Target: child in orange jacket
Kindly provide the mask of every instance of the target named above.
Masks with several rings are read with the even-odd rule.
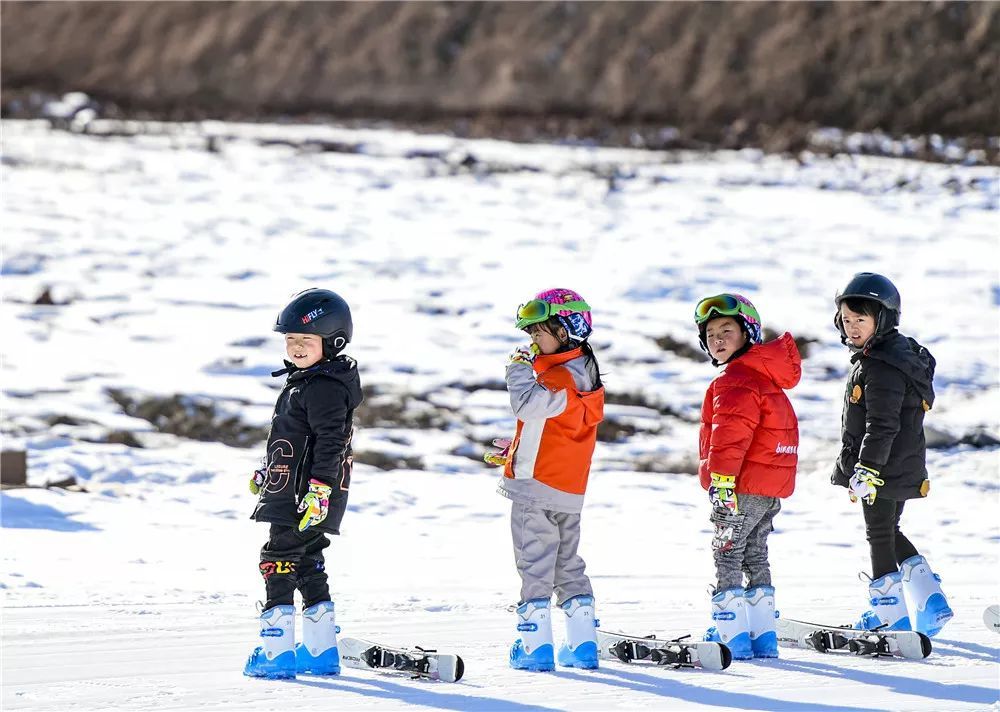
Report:
[[[506,370],[506,381],[517,423],[514,441],[494,441],[504,451],[486,455],[486,462],[505,467],[498,492],[512,501],[511,523],[516,566],[522,581],[517,628],[520,634],[510,650],[510,665],[517,669],[553,671],[555,662],[549,603],[554,591],[567,620],[566,641],[556,656],[560,665],[588,669],[598,668],[598,657],[593,593],[583,560],[577,552],[580,536],[580,519],[599,422],[603,419],[604,391],[594,353],[587,340],[593,328],[590,307],[576,292],[562,288],[544,291],[518,309],[516,327],[532,335],[532,346],[515,349]]]

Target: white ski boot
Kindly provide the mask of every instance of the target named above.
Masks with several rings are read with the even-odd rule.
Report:
[[[910,613],[912,628],[933,638],[954,615],[940,586],[940,577],[932,571],[924,556],[916,555],[905,560],[901,565],[901,574],[904,593]]]
[[[550,614],[550,599],[531,599],[517,607],[518,622],[517,629],[521,636],[513,644],[510,651],[510,664],[512,668],[533,671],[551,671],[555,669],[553,639]]]
[[[244,670],[245,676],[275,679],[296,678],[296,658],[294,649],[295,607],[290,605],[280,605],[263,612],[260,617],[260,635],[264,645],[256,647],[247,660]]]
[[[746,591],[745,595],[750,638],[753,657],[758,658],[779,658],[775,623],[776,613],[775,609],[774,588],[770,586],[760,586]]]
[[[598,669],[597,627],[598,623],[595,617],[594,598],[589,595],[580,595],[567,600],[560,606],[566,616],[566,640],[558,652],[558,662],[561,666],[587,669]]]
[[[335,625],[334,602],[326,601],[317,604],[303,611],[303,628],[302,643],[296,646],[297,672],[318,675],[338,675],[340,671],[340,662],[336,636],[340,629]]]
[[[859,621],[852,626],[857,629],[870,630],[885,625],[888,630],[911,630],[910,622],[903,593],[902,576],[901,572],[892,572],[870,582],[869,587],[869,596],[872,609],[863,613]]]
[[[731,650],[733,660],[746,660],[754,658],[750,635],[746,607],[745,591],[741,588],[733,588],[716,593],[712,598],[712,618],[716,625],[709,628],[704,637],[706,641],[723,643]]]

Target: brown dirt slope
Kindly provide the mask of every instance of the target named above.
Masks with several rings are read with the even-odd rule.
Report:
[[[727,132],[759,133],[761,127],[822,125],[861,130],[881,129],[894,134],[936,132],[956,136],[997,135],[1000,120],[1000,2],[783,3],[477,2],[346,3],[244,2],[2,2],[2,85],[6,99],[28,90],[83,91],[130,111],[180,118],[326,114],[429,121],[459,116],[540,118],[676,125],[689,135],[714,141]]]

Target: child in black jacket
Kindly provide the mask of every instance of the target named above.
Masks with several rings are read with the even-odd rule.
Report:
[[[280,314],[273,330],[285,333],[286,367],[272,375],[289,375],[276,403],[268,439],[266,462],[251,478],[250,490],[260,498],[251,518],[270,523],[270,537],[261,551],[259,568],[265,582],[267,600],[260,618],[262,644],[251,653],[243,673],[250,677],[294,678],[297,673],[338,674],[340,669],[334,614],[322,552],[330,544],[326,534],[337,534],[346,508],[352,463],[353,412],[363,399],[356,362],[339,354],[352,337],[353,327],[348,304],[334,292],[313,288],[297,295]],[[294,592],[298,588],[303,600],[303,643],[296,647],[294,641],[295,623]]]
[[[923,419],[934,403],[933,380],[935,361],[932,355],[914,340],[899,333],[900,297],[894,285],[882,275],[858,272],[836,299],[835,324],[841,332],[841,341],[852,350],[852,366],[847,383],[842,424],[842,447],[831,482],[848,488],[852,502],[861,499],[873,570],[869,590],[872,607],[854,627],[868,629],[887,624],[893,630],[917,630],[933,637],[953,615],[939,584],[940,580],[898,526],[906,500],[928,496],[929,489]]]

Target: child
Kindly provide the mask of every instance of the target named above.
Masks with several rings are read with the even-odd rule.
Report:
[[[260,618],[262,644],[250,654],[243,673],[249,677],[294,678],[297,672],[324,675],[338,675],[340,668],[333,605],[324,568],[323,550],[330,544],[326,534],[338,534],[347,503],[352,463],[353,412],[363,399],[356,363],[339,353],[352,339],[353,325],[348,304],[332,290],[310,289],[297,294],[279,315],[273,330],[285,334],[286,367],[272,375],[289,374],[276,402],[267,444],[267,457],[264,467],[253,474],[250,490],[260,496],[252,518],[270,524],[269,538],[261,551],[259,569],[264,579],[267,600]],[[303,599],[303,644],[294,646],[294,592],[298,589]]]
[[[505,467],[497,492],[512,500],[511,525],[516,564],[522,583],[517,611],[519,636],[510,650],[510,665],[516,669],[547,671],[554,670],[553,638],[550,616],[550,598],[555,591],[557,603],[566,616],[566,643],[559,649],[558,662],[563,666],[590,669],[598,668],[598,658],[593,590],[578,552],[581,514],[599,422],[603,419],[604,391],[593,350],[587,341],[593,328],[590,307],[579,294],[567,289],[554,289],[542,292],[518,309],[516,327],[531,335],[532,346],[515,349],[506,370],[506,381],[517,425],[513,441],[494,441],[504,451],[485,455],[486,462]]]
[[[843,343],[851,349],[852,369],[848,377],[842,422],[842,447],[831,482],[848,488],[852,501],[861,500],[872,565],[869,593],[873,609],[864,613],[855,628],[870,629],[884,624],[895,630],[917,630],[933,637],[953,615],[939,584],[940,579],[898,527],[905,500],[927,496],[930,487],[925,462],[926,448],[923,429],[924,413],[932,408],[935,360],[925,348],[897,331],[901,302],[897,288],[883,275],[858,272],[836,298],[837,312],[834,319]]]
[[[712,617],[716,624],[706,632],[706,639],[726,643],[735,659],[778,657],[775,618],[774,593],[767,554],[767,538],[773,527],[772,520],[780,509],[780,499],[790,496],[794,489],[797,464],[798,432],[797,417],[784,391],[798,384],[801,373],[801,357],[790,333],[763,345],[760,317],[751,302],[739,294],[723,294],[701,300],[695,311],[701,346],[710,355],[713,365],[726,368],[709,386],[703,403],[699,448],[701,485],[708,490],[713,507],[712,521],[715,525],[713,547],[717,581],[712,600]],[[749,577],[746,590],[743,584],[744,572]]]

